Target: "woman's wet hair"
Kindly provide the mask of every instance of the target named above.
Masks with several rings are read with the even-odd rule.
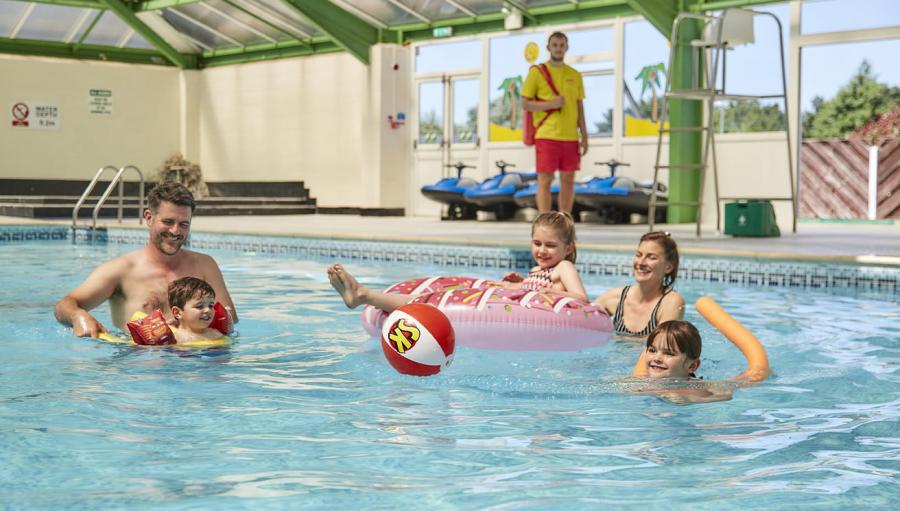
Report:
[[[174,181],[167,181],[157,184],[147,195],[148,207],[152,212],[158,212],[161,202],[168,202],[178,206],[190,206],[192,213],[196,207],[196,203],[193,194],[183,185]]]
[[[679,254],[677,244],[668,232],[660,231],[653,231],[645,234],[640,238],[639,244],[648,241],[658,243],[663,249],[665,260],[672,265],[672,270],[665,275],[662,284],[664,288],[672,288],[677,277],[679,265]]]
[[[671,320],[659,324],[649,335],[647,339],[646,347],[651,347],[657,336],[661,336],[664,341],[664,347],[673,351],[676,346],[678,351],[685,354],[688,359],[692,360],[699,359],[702,351],[702,342],[700,334],[696,327],[689,322],[681,320]]]
[[[170,283],[168,287],[168,299],[170,307],[177,307],[184,309],[186,303],[191,299],[207,297],[215,298],[215,291],[207,282],[201,279],[193,277],[184,277]]]
[[[550,228],[559,236],[561,240],[566,246],[573,245],[573,251],[566,255],[565,259],[575,264],[577,256],[577,249],[574,248],[575,242],[575,225],[573,217],[568,213],[564,212],[552,211],[539,214],[534,220],[532,226],[532,236],[536,227],[542,226]]]

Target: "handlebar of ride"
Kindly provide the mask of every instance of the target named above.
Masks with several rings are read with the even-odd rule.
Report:
[[[610,176],[615,178],[617,167],[622,166],[630,166],[630,163],[620,162],[612,158],[611,160],[603,162],[595,162],[594,165],[607,165],[610,170]]]

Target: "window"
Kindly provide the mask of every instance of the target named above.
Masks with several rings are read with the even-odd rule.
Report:
[[[769,15],[755,15],[753,19],[754,43],[740,46],[728,50],[725,65],[719,62],[719,75],[717,83],[724,86],[727,93],[746,95],[775,95],[784,93],[779,43],[778,23]],[[714,130],[718,133],[780,131],[785,129],[784,99],[778,98],[736,102],[717,102],[713,118]],[[784,46],[784,62],[787,67],[787,54],[789,46],[789,6],[784,4],[774,6],[754,7],[754,11],[771,13],[780,21]],[[722,82],[723,69],[727,75]]]
[[[803,2],[801,9],[801,33],[806,34],[865,29],[900,25],[900,8],[895,0],[825,0],[827,1]]]
[[[443,143],[444,85],[443,81],[432,81],[419,84],[418,112],[419,116],[418,122],[419,130],[418,143],[424,145],[435,145]]]
[[[547,58],[542,42],[547,37],[542,33],[533,33],[491,38],[489,45],[489,141],[493,142],[522,140],[522,119],[523,113],[520,101],[520,93],[530,65],[525,56],[525,48],[530,43],[537,45],[539,51],[535,62],[541,62]]]
[[[900,108],[900,70],[896,64],[896,55],[900,54],[900,39],[891,40],[838,44],[802,48],[801,87],[801,113],[802,135],[806,138],[846,138],[877,115]]]
[[[662,105],[661,97],[665,84],[665,69],[668,64],[669,52],[667,39],[647,21],[638,21],[625,24],[624,29],[624,64],[623,93],[625,136],[656,136],[658,132],[658,120]]]
[[[429,73],[478,68],[482,67],[482,48],[480,39],[439,44],[432,44],[417,46],[415,50],[415,73]]]

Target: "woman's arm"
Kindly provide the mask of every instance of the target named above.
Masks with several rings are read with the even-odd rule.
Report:
[[[609,315],[613,315],[615,312],[615,308],[618,302],[618,299],[622,292],[623,288],[620,287],[607,290],[593,301],[594,304],[605,309]]]
[[[657,313],[657,324],[672,320],[680,320],[684,319],[685,300],[677,291],[671,291],[663,298]]]

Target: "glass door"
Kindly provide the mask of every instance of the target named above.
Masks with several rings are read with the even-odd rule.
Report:
[[[417,128],[414,142],[415,154],[414,179],[411,202],[413,215],[435,216],[440,214],[442,205],[424,197],[419,191],[422,186],[435,183],[445,177],[456,177],[457,171],[454,166],[458,161],[476,168],[480,145],[478,126],[480,83],[478,75],[468,74],[443,74],[417,80],[416,88],[417,92]],[[477,168],[463,170],[464,176],[480,179],[481,174]]]

